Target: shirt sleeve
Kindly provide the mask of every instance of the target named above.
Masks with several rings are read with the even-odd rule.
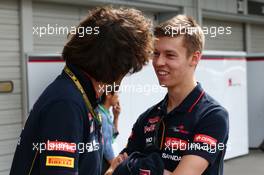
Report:
[[[79,158],[78,147],[77,145],[82,142],[83,134],[83,122],[82,117],[84,117],[81,111],[81,109],[76,103],[67,101],[61,101],[50,105],[46,107],[46,109],[42,111],[41,115],[40,126],[40,140],[41,140],[39,152],[40,174],[51,175],[59,174],[70,175],[78,175],[78,166]]]
[[[184,155],[196,155],[201,157],[205,159],[210,163],[208,164],[213,164],[218,156],[220,154],[224,155],[226,147],[226,142],[227,144],[229,126],[228,125],[228,115],[227,111],[223,109],[218,109],[220,110],[215,110],[211,112],[200,120],[195,130],[195,132],[190,145],[191,145],[184,153]]]

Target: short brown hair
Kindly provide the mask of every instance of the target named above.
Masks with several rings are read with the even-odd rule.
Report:
[[[82,38],[78,34],[69,34],[69,40],[64,47],[62,55],[66,63],[74,64],[89,74],[99,82],[110,84],[118,80],[129,72],[132,74],[141,70],[143,66],[148,62],[150,53],[153,51],[153,35],[151,31],[152,24],[151,21],[143,16],[142,12],[131,8],[121,8],[115,9],[111,7],[99,7],[101,8],[96,8],[90,11],[88,15],[80,24],[77,29],[81,27],[99,27],[99,34],[85,34]]]
[[[154,33],[155,37],[166,37],[164,36],[171,37],[175,37],[184,36],[184,41],[185,39],[184,45],[187,49],[187,56],[189,56],[193,53],[197,51],[198,51],[202,52],[204,45],[204,34],[201,28],[193,18],[185,15],[177,15],[177,16],[169,20],[162,23],[156,27],[155,26]],[[174,34],[172,33],[175,32]]]

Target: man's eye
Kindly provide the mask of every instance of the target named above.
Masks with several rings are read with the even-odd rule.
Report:
[[[167,54],[167,57],[171,58],[175,58],[177,56],[172,54]]]
[[[155,52],[154,51],[153,56],[157,57],[161,54],[159,52]]]

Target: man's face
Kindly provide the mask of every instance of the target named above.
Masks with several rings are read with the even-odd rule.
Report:
[[[181,84],[182,82],[183,84],[186,79],[192,78],[194,73],[195,65],[192,58],[194,56],[187,57],[187,50],[183,43],[184,41],[184,36],[180,36],[176,38],[168,37],[163,37],[157,38],[159,39],[155,41],[155,48],[153,60],[153,66],[154,68],[159,81],[160,85],[167,87],[174,87]]]

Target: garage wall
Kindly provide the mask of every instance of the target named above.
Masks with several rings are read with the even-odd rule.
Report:
[[[19,31],[19,10],[18,1],[12,0],[8,1],[1,1],[0,6],[0,81],[9,80],[13,81],[14,85],[14,90],[12,93],[4,94],[0,94],[0,175],[5,175],[9,174],[9,172],[14,152],[18,138],[22,127],[21,92],[21,80],[20,55],[19,38],[20,40]]]
[[[251,47],[250,52],[254,53],[258,52],[262,52],[263,54],[264,50],[264,25],[253,25],[252,23],[251,28]]]
[[[88,12],[92,7],[88,7],[74,6],[57,4],[47,3],[33,3],[33,25],[35,28],[49,25],[55,27],[66,27],[71,28],[69,27],[78,25],[80,20],[81,20],[86,16]],[[67,33],[61,34],[44,35],[40,37],[40,35],[34,33],[33,38],[33,45],[35,53],[61,53],[64,45],[67,40]],[[146,11],[145,14],[148,17],[153,20],[155,19],[155,13],[150,11]],[[158,23],[155,20],[154,23]]]
[[[85,16],[89,8],[86,8],[75,6],[57,4],[41,3],[33,3],[33,26],[36,27],[48,26],[49,25],[53,27],[67,27],[70,29],[71,26],[77,26],[81,18]],[[42,36],[34,34],[33,38],[34,48],[34,52],[38,52],[61,53],[61,52],[66,41],[67,33],[68,32],[63,32],[62,31],[60,35],[58,31],[56,35],[56,33],[48,35],[44,35]]]
[[[166,2],[163,2],[159,0],[136,0],[139,2],[148,2],[152,4],[156,4],[154,3],[158,4],[171,5],[187,6],[192,6],[193,4],[193,0],[176,0],[178,1],[174,0],[166,0]]]
[[[237,0],[201,0],[201,3],[202,9],[209,10],[218,11],[216,12],[221,12],[236,13],[237,11]]]
[[[225,27],[223,28],[231,27],[231,31],[232,33],[230,35],[226,34],[217,34],[215,37],[213,30],[209,33],[211,34],[206,35],[205,48],[207,50],[214,50],[233,51],[243,51],[244,49],[243,29],[243,25],[240,23],[231,22],[221,21],[209,19],[204,19],[203,22],[203,26],[205,26],[208,28],[215,27],[219,28],[220,27]],[[226,29],[225,32],[227,33]]]

